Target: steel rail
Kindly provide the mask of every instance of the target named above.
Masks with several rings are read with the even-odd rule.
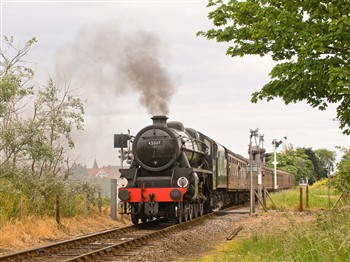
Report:
[[[186,222],[167,227],[143,236],[138,237],[121,243],[115,244],[78,256],[65,260],[63,262],[79,261],[83,261],[95,259],[102,256],[109,255],[118,255],[118,253],[131,248],[146,244],[150,240],[155,240],[161,236],[165,236],[172,233],[182,230],[190,226],[200,222],[205,219],[215,216],[214,212],[204,215],[195,219],[189,220]]]
[[[94,233],[81,236],[75,238],[62,241],[47,245],[35,248],[20,251],[7,254],[0,256],[0,261],[23,261],[23,259],[30,259],[35,257],[40,256],[54,252],[59,252],[59,251],[67,248],[67,246],[71,247],[73,246],[90,243],[95,240],[98,240],[102,238],[107,238],[116,234],[120,234],[134,231],[143,227],[144,223],[139,225],[132,225],[120,228],[113,228],[101,231]],[[147,223],[145,224],[151,223],[155,221],[153,221]]]
[[[210,213],[181,223],[169,226],[141,236],[136,236],[128,240],[123,240],[123,234],[131,232],[143,232],[139,229],[147,229],[147,227],[159,224],[159,222],[165,220],[155,220],[137,225],[133,225],[121,228],[114,228],[86,235],[71,239],[58,242],[52,244],[8,254],[0,256],[0,261],[24,261],[37,258],[39,259],[51,255],[59,256],[60,252],[69,250],[71,248],[79,248],[78,245],[87,245],[99,240],[122,237],[119,243],[114,243],[104,244],[104,247],[76,256],[69,258],[64,258],[64,261],[79,261],[93,259],[100,256],[108,255],[123,255],[120,253],[130,248],[139,246],[145,244],[149,241],[153,240],[160,236],[165,236],[174,232],[179,231],[216,215],[215,213]],[[235,206],[234,209],[238,208],[243,206]]]

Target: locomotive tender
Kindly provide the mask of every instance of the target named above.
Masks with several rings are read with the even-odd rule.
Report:
[[[155,217],[164,217],[175,219],[179,222],[196,217],[220,208],[231,203],[238,204],[246,202],[249,198],[250,182],[247,172],[248,160],[241,156],[231,151],[207,136],[191,128],[185,128],[181,122],[167,122],[167,116],[152,116],[153,124],[142,129],[134,138],[132,147],[133,159],[130,168],[120,170],[121,176],[118,182],[118,195],[123,205],[123,209],[119,211],[124,214],[131,214],[132,222],[136,225],[140,219],[144,222]],[[279,188],[289,188],[294,186],[294,175],[281,171],[277,173]],[[263,186],[268,189],[273,189],[273,169],[262,167],[262,174]],[[258,184],[256,177],[254,176],[254,185]]]

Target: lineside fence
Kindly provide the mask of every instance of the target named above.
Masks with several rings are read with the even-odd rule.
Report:
[[[285,190],[274,192],[268,192],[264,190],[262,195],[260,197],[256,194],[255,196],[257,205],[265,210],[270,209],[274,209],[284,211],[300,211],[323,210],[330,210],[345,204],[345,199],[342,199],[342,195],[333,188],[329,190],[327,187],[315,187],[306,185],[304,186],[299,186],[289,190]]]
[[[85,192],[73,195],[59,194],[52,196],[48,199],[40,198],[40,201],[31,199],[24,195],[19,194],[11,197],[11,202],[6,206],[0,207],[0,223],[6,221],[17,219],[21,221],[27,217],[35,217],[40,220],[43,217],[55,217],[57,223],[60,224],[61,218],[65,218],[77,216],[83,216],[87,217],[91,214],[100,214],[105,213],[109,214],[110,204],[110,199],[107,197],[102,197],[100,191],[92,194]]]

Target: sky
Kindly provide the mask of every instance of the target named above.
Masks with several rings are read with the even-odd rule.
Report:
[[[187,127],[193,128],[205,134],[238,154],[246,156],[249,142],[250,130],[259,128],[259,134],[264,135],[266,151],[273,152],[272,139],[282,140],[285,136],[284,144],[292,144],[294,148],[300,147],[323,148],[336,151],[335,146],[349,146],[349,137],[342,134],[337,121],[332,121],[336,116],[335,106],[331,105],[325,112],[310,107],[304,102],[286,105],[279,98],[269,102],[263,101],[254,104],[250,102],[251,95],[269,81],[269,73],[275,64],[270,57],[248,56],[241,58],[233,58],[225,55],[228,45],[196,36],[196,32],[212,28],[211,21],[206,17],[211,9],[206,7],[207,1],[21,1],[1,0],[1,36],[14,36],[15,43],[21,45],[34,36],[38,40],[26,58],[36,70],[36,85],[44,85],[50,76],[59,84],[69,81],[71,90],[85,101],[85,129],[74,133],[75,145],[72,158],[84,165],[91,167],[95,158],[99,166],[108,165],[119,165],[118,150],[113,147],[113,134],[130,132],[135,136],[139,130],[152,123],[151,118],[153,114],[166,114],[170,121],[181,121]]]

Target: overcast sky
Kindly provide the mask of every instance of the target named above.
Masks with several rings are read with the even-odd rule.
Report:
[[[44,84],[51,75],[56,81],[70,80],[72,89],[78,89],[77,94],[86,100],[85,131],[75,135],[76,141],[75,157],[83,164],[91,167],[95,156],[99,165],[118,165],[117,150],[113,148],[113,133],[127,133],[128,128],[134,136],[142,128],[151,123],[152,112],[158,112],[153,103],[147,104],[149,94],[155,95],[157,99],[166,99],[156,104],[166,103],[163,112],[168,112],[169,120],[183,122],[186,127],[191,127],[207,135],[238,154],[247,156],[247,146],[249,142],[250,129],[259,128],[259,133],[264,134],[266,151],[272,151],[272,140],[287,137],[286,143],[290,143],[295,147],[327,148],[334,151],[336,146],[349,146],[349,138],[341,133],[336,122],[330,120],[336,117],[335,106],[331,106],[328,110],[322,112],[312,108],[304,103],[285,105],[278,99],[268,102],[250,103],[251,92],[258,91],[269,79],[269,73],[275,63],[268,57],[249,56],[242,58],[232,58],[225,55],[227,44],[220,44],[196,36],[197,31],[211,28],[211,23],[207,17],[209,10],[206,6],[206,1],[12,1],[1,0],[1,35],[14,36],[16,43],[20,44],[35,36],[38,40],[27,59],[33,62],[37,76],[36,80],[39,85]],[[159,92],[150,91],[142,83],[159,81]],[[138,72],[144,76],[139,77]]]

